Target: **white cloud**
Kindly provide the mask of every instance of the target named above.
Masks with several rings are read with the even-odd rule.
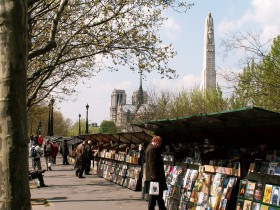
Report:
[[[177,80],[160,79],[154,80],[152,82],[152,86],[156,86],[155,87],[160,89],[167,90],[178,91],[184,88],[185,89],[194,88],[192,87],[199,86],[200,82],[200,77],[196,75],[190,74],[187,75],[183,76],[181,79]]]
[[[201,78],[199,76],[191,74],[190,74],[183,76],[183,77],[177,84],[177,88],[182,89],[180,88],[185,88],[187,89],[195,87],[197,87],[201,84],[200,83]]]
[[[119,83],[115,85],[114,84],[115,89],[124,89],[125,90],[131,87],[131,82],[129,81],[124,81],[120,83]]]
[[[252,7],[246,10],[244,14],[238,19],[234,20],[230,20],[226,18],[222,20],[218,27],[218,34],[222,35],[225,34],[236,31],[254,31],[260,33],[260,37],[265,41],[266,41],[278,35],[280,31],[279,17],[280,11],[280,0],[265,0],[267,1],[259,0],[251,0],[250,4]]]
[[[178,32],[182,31],[181,30],[181,27],[173,18],[169,17],[163,24],[163,28],[165,31],[166,35],[169,39],[174,40],[177,38]]]

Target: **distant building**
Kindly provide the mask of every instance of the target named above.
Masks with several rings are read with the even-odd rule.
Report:
[[[202,77],[201,88],[203,91],[212,90],[216,89],[216,81],[215,60],[215,51],[214,30],[214,24],[213,19],[211,15],[211,13],[209,13],[207,17],[205,22],[204,43],[204,53],[203,66]]]
[[[129,124],[136,118],[138,114],[146,111],[148,106],[149,108],[148,101],[148,94],[142,90],[142,74],[140,74],[140,85],[139,89],[133,92],[131,100],[131,104],[127,104],[127,96],[125,90],[122,90],[114,89],[111,95],[111,96],[110,119],[115,123],[117,127],[121,128],[122,131],[133,131],[133,127]]]

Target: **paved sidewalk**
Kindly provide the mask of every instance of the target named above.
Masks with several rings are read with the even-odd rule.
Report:
[[[42,198],[47,200],[46,205],[32,205],[32,210],[115,210],[119,209],[124,210],[146,210],[148,205],[147,201],[143,200],[140,192],[136,192],[123,187],[99,177],[96,174],[92,175],[87,175],[85,179],[80,179],[75,176],[75,172],[72,165],[61,165],[62,161],[58,155],[57,161],[58,165],[52,166],[52,171],[46,171],[44,174],[45,183],[50,187],[31,189],[31,199],[35,199]],[[42,160],[42,165],[44,169],[43,158]]]

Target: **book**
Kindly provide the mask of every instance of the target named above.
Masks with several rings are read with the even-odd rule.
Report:
[[[198,170],[187,170],[184,180],[183,185],[184,188],[188,190],[192,190],[194,183],[194,182],[196,179],[198,174]]]
[[[278,163],[275,169],[274,175],[275,175],[279,176],[280,174],[280,163]]]
[[[280,208],[272,206],[270,206],[269,205],[268,210],[280,210]]]
[[[263,203],[270,203],[270,200],[272,192],[272,185],[270,184],[266,184],[265,187],[263,199]]]
[[[244,200],[243,209],[244,210],[251,210],[252,201],[248,200]]]
[[[272,192],[270,202],[270,204],[277,205],[279,204],[279,199],[280,195],[279,191],[280,187],[278,186],[273,185],[272,188]]]
[[[208,194],[202,193],[204,192],[199,192],[198,196],[197,207],[196,209],[198,209],[198,207],[203,208],[201,207],[206,207],[208,199]]]
[[[275,171],[278,164],[278,162],[269,162],[267,173],[268,174],[273,175]]]
[[[229,177],[229,178],[228,182],[223,191],[223,193],[222,198],[229,199],[230,199],[232,190],[234,188],[237,178],[233,177]]]
[[[170,172],[172,175],[172,179],[170,184],[173,185],[175,185],[177,182],[178,175],[181,171],[181,168],[177,166],[174,166],[171,172]]]
[[[193,187],[193,191],[200,192],[202,191],[202,188],[204,179],[201,177],[196,179]]]
[[[269,208],[269,206],[264,204],[261,204],[260,210],[268,210]]]
[[[238,199],[237,202],[236,206],[236,210],[242,210],[243,209],[244,201],[243,199]]]
[[[262,201],[264,190],[265,183],[262,181],[258,181],[256,184],[255,188],[254,193],[253,199],[256,201]]]
[[[208,173],[203,173],[203,176],[204,178],[201,191],[204,193],[209,195],[211,187],[211,182],[212,174]]]
[[[191,191],[184,191],[183,193],[182,191],[181,200],[183,203],[188,203],[190,199],[191,193]]]
[[[217,208],[219,204],[219,197],[217,196],[212,196],[210,197],[209,197],[207,205],[209,205],[209,208],[212,209],[217,209]]]
[[[227,204],[227,199],[221,199],[220,203],[219,210],[226,210]]]
[[[261,204],[257,202],[252,202],[252,205],[251,210],[260,210],[260,208]]]
[[[226,175],[220,173],[216,173],[214,177],[214,179],[212,184],[211,195],[213,196],[217,196],[221,194],[222,194],[222,188],[224,180],[226,176]]]
[[[253,199],[254,192],[256,183],[257,182],[249,181],[248,180],[247,184],[244,197],[249,199]]]
[[[187,169],[187,171],[186,171],[183,183],[183,188],[186,189],[187,189],[188,186],[187,186],[189,182],[191,173],[191,169]]]
[[[238,192],[239,197],[244,197],[245,193],[248,180],[242,180],[240,181],[239,194]]]

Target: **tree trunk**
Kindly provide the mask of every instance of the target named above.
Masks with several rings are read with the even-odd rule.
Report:
[[[26,78],[27,56],[27,0],[0,0],[0,210],[31,210],[28,174],[28,151],[26,106]]]

